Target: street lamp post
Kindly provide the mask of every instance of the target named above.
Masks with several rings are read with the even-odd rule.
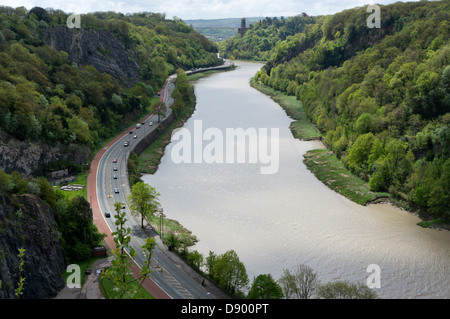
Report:
[[[157,211],[160,218],[160,237],[163,242],[163,218],[166,217],[163,213],[163,208],[159,208]]]

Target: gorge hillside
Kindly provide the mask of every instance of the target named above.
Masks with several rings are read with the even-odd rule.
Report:
[[[61,11],[36,7],[28,11],[24,8],[0,7],[0,112],[0,126],[2,141],[0,148],[0,166],[10,172],[16,170],[28,176],[49,161],[65,160],[70,157],[63,154],[78,153],[83,155],[73,159],[84,164],[95,147],[156,106],[156,96],[168,75],[174,73],[177,68],[187,69],[218,65],[222,62],[217,56],[217,49],[214,44],[179,20],[167,20],[163,14],[153,13],[123,14],[111,12],[99,12],[80,16],[81,28],[68,28],[67,23],[68,14]],[[18,144],[25,142],[35,152],[24,165],[21,152],[15,152],[8,148],[9,141]]]
[[[47,298],[54,297],[65,285],[62,274],[65,269],[65,264],[58,231],[56,225],[55,212],[41,199],[33,195],[24,194],[16,197],[11,197],[1,190],[0,195],[0,287],[0,299],[23,298]],[[16,297],[16,290],[21,277],[25,279],[21,295]],[[21,260],[19,256],[19,249],[24,249],[23,266],[22,273],[19,267]]]
[[[294,96],[301,102],[309,118],[323,133],[324,140],[345,165],[355,174],[367,181],[372,191],[387,191],[423,214],[437,218],[450,219],[450,26],[450,3],[446,1],[421,1],[380,6],[381,28],[369,28],[367,24],[367,7],[360,7],[340,12],[336,14],[311,18],[305,16],[291,17],[274,27],[271,19],[255,25],[252,31],[228,40],[220,46],[223,56],[244,56],[253,59],[267,59],[267,63],[255,78],[265,85]],[[289,23],[297,23],[299,31],[271,44],[266,36],[270,34],[280,35]]]

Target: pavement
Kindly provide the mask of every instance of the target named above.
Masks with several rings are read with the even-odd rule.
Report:
[[[99,279],[101,271],[110,266],[111,264],[108,258],[104,258],[95,261],[91,269],[91,274],[87,275],[84,283],[82,288],[68,288],[67,286],[59,292],[57,296],[53,299],[105,299],[103,295],[100,290],[99,283]]]

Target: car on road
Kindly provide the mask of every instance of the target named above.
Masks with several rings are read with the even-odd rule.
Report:
[[[153,124],[153,122],[149,122],[149,126],[152,126]]]
[[[117,163],[117,159],[115,157],[113,160],[113,163]]]
[[[106,211],[105,213],[105,217],[109,218],[111,216],[109,211]]]
[[[129,141],[127,141],[124,143],[124,147],[128,147],[129,145]]]
[[[136,129],[139,129],[141,126],[142,125],[138,123],[136,126]]]
[[[119,192],[119,188],[115,188],[114,191],[117,195]]]
[[[134,130],[132,130],[128,133],[131,134],[135,133],[134,132]]]
[[[118,167],[116,166],[114,166],[113,170],[116,171],[118,171]]]
[[[134,134],[133,139],[137,139],[137,135],[135,135]]]
[[[116,179],[118,179],[118,175],[116,174],[114,174],[113,178]]]
[[[121,202],[122,208],[123,209],[127,208],[126,207],[126,206],[125,202]]]

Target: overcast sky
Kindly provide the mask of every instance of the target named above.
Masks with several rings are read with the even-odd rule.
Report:
[[[165,13],[167,18],[172,18],[175,16],[184,20],[193,19],[214,19],[225,18],[256,17],[293,16],[305,12],[310,15],[317,15],[332,14],[340,11],[358,6],[362,6],[374,3],[381,4],[387,4],[397,2],[398,0],[288,0],[277,1],[273,0],[152,0],[106,0],[108,1],[97,0],[0,0],[0,5],[15,7],[24,6],[28,9],[37,6],[48,8],[60,9],[68,13],[78,13],[80,14],[97,11],[112,11],[126,13],[142,12],[144,11],[161,13]]]

